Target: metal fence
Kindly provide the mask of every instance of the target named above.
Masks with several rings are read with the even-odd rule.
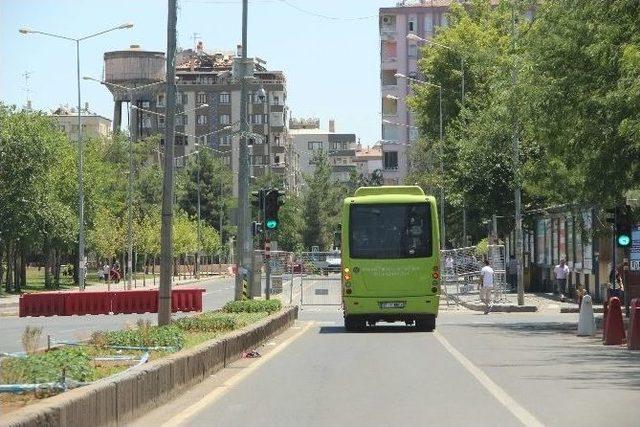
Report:
[[[294,268],[293,287],[297,287],[299,294],[299,300],[301,305],[341,305],[341,261],[339,252],[303,252],[295,255]],[[298,295],[294,289],[294,297]]]
[[[484,264],[484,260],[488,258],[490,266],[494,269],[494,289],[496,302],[502,302],[506,300],[507,286],[506,277],[505,245],[489,245],[486,252],[479,252],[477,246],[445,250],[441,250],[442,294],[447,297],[447,303],[451,300],[456,301],[452,296],[479,294],[478,287],[480,280],[480,272]]]

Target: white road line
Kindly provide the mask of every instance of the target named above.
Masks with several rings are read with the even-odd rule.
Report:
[[[528,411],[512,398],[499,386],[488,377],[485,373],[451,345],[444,337],[437,332],[432,333],[445,348],[468,372],[472,374],[477,381],[486,389],[491,393],[493,397],[509,410],[512,414],[526,426],[537,427],[545,426],[533,414]]]
[[[160,426],[164,427],[173,427],[183,425],[188,425],[188,420],[209,405],[210,405],[227,392],[235,385],[239,383],[269,360],[306,332],[315,323],[311,321],[307,323],[297,332],[288,338],[268,353],[252,364],[243,369],[236,375],[230,378],[221,385],[217,387],[194,404],[180,411],[180,413],[171,418]]]

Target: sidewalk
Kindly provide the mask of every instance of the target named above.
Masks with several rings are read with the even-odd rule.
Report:
[[[0,316],[14,316],[18,314],[20,294],[10,294],[0,300]],[[120,291],[127,290],[125,281],[122,279],[119,283],[91,282],[87,282],[86,291],[91,292],[114,291]],[[192,284],[215,279],[227,277],[226,275],[213,275],[209,276],[204,276],[199,279],[193,278],[177,279],[172,282],[172,286],[179,286]],[[146,286],[143,286],[142,280],[138,278],[136,287],[133,282],[130,290],[153,289],[159,288],[159,275],[154,284],[153,279],[146,279]],[[48,290],[42,292],[78,292],[78,288],[67,288],[58,290]]]

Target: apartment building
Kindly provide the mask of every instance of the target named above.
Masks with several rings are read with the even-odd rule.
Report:
[[[383,170],[383,158],[381,145],[375,145],[371,147],[362,147],[359,143],[355,153],[354,162],[356,166],[356,170],[359,176],[370,178],[374,172]]]
[[[81,112],[81,120],[83,133],[83,137],[109,137],[111,130],[111,120],[105,117],[96,114],[90,111],[88,103],[85,103],[85,107]],[[64,106],[58,108],[51,113],[51,117],[55,119],[60,129],[65,132],[70,141],[76,141],[78,137],[78,117],[76,109]]]
[[[196,150],[198,143],[207,146],[233,170],[233,182],[234,196],[237,189],[239,163],[241,90],[240,75],[241,46],[237,47],[236,52],[206,51],[202,42],[198,42],[196,49],[186,49],[179,52],[176,59],[177,93],[176,141],[175,153],[177,167],[183,166],[188,156]],[[250,147],[251,176],[262,176],[269,171],[283,176],[287,189],[297,190],[296,172],[291,169],[295,164],[287,131],[286,78],[282,71],[267,70],[265,61],[259,58],[249,58],[246,73],[254,78],[248,78],[248,118],[251,135],[248,139]],[[126,79],[128,88],[148,84],[150,74],[158,74],[156,59],[158,52],[144,52],[135,47],[127,51],[109,52],[105,53],[106,76],[119,85]],[[164,114],[166,107],[166,98],[163,85],[158,85],[156,90],[152,88],[137,94],[134,100],[127,99],[124,91],[112,90],[116,102],[132,102],[137,107],[131,121],[132,131],[136,138],[157,134],[163,135],[166,121]],[[109,59],[114,65],[109,73]],[[118,117],[118,105],[113,117]]]
[[[381,122],[383,167],[385,184],[401,184],[409,171],[409,146],[419,138],[413,117],[407,107],[406,101],[410,93],[410,85],[406,78],[397,78],[396,73],[411,77],[417,77],[418,72],[417,66],[419,49],[419,42],[406,38],[410,33],[424,39],[431,39],[438,27],[447,25],[446,13],[451,3],[457,0],[422,0],[413,2],[407,1],[398,2],[397,6],[379,9],[381,101]]]
[[[338,133],[335,129],[335,122],[330,119],[328,130],[320,129],[320,119],[313,118],[311,119],[291,119],[289,123],[289,132],[291,136],[293,149],[299,157],[299,166],[303,182],[305,175],[313,174],[315,167],[313,160],[314,154],[321,149],[328,154],[329,161],[332,166],[332,178],[334,182],[348,182],[351,174],[356,171],[355,157],[356,149],[356,135],[352,133]]]

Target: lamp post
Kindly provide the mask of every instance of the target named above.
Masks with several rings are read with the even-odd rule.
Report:
[[[121,29],[128,29],[133,27],[132,23],[128,22],[120,25],[79,38],[74,38],[27,28],[19,28],[20,34],[39,34],[52,37],[74,42],[76,46],[77,96],[78,100],[77,110],[78,116],[78,133],[77,137],[78,153],[78,224],[79,228],[78,237],[78,282],[80,290],[84,290],[85,286],[86,263],[85,254],[84,206],[83,171],[82,121],[81,116],[81,98],[80,75],[80,42],[109,32]]]
[[[409,77],[400,73],[396,73],[395,78],[404,78],[411,82],[434,87],[438,89],[439,103],[439,128],[440,150],[441,159],[440,160],[440,169],[441,177],[444,178],[444,149],[443,130],[442,99],[442,86],[430,82]],[[440,188],[440,220],[441,234],[440,238],[441,244],[441,249],[445,249],[446,237],[445,212],[444,203],[445,205],[445,199],[444,183],[441,183]],[[387,95],[388,98],[398,98],[391,95]]]
[[[109,87],[126,92],[129,100],[127,112],[128,116],[129,138],[129,167],[127,205],[127,269],[127,288],[131,289],[132,277],[133,235],[132,220],[133,177],[133,152],[132,148],[133,136],[133,131],[131,128],[131,107],[134,101],[133,98],[135,92],[144,90],[165,82],[161,81],[154,82],[140,86],[129,87],[109,82],[104,81],[84,75],[83,80],[93,81]]]
[[[464,105],[465,97],[465,74],[464,70],[465,64],[465,59],[464,55],[457,50],[449,46],[427,39],[420,37],[415,34],[411,33],[406,36],[407,40],[418,42],[423,42],[431,44],[431,45],[446,49],[460,55],[461,90],[461,105]],[[466,203],[463,199],[463,246],[466,246]]]

